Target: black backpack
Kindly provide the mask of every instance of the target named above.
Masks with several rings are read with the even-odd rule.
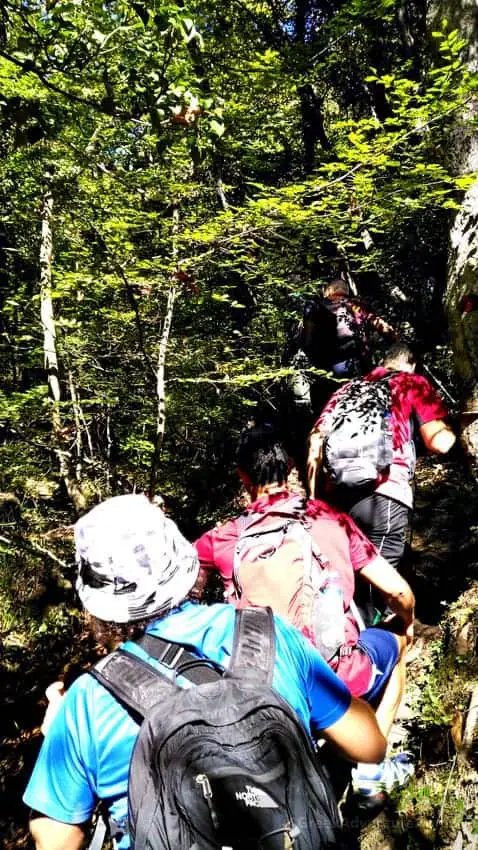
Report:
[[[312,366],[316,368],[327,369],[335,362],[335,354],[337,346],[337,319],[329,301],[318,295],[307,299],[303,306],[301,319],[288,319],[286,326],[286,345],[281,364],[296,366],[295,359],[298,354],[306,357],[308,366]]]
[[[100,661],[91,672],[137,719],[144,717],[131,760],[128,791],[129,827],[132,850],[285,850],[322,850],[343,846],[338,811],[332,788],[306,733],[290,706],[271,688],[275,651],[275,634],[271,609],[251,608],[236,612],[233,655],[228,671],[218,670],[218,665],[187,652],[180,646],[146,634],[140,641],[147,651],[197,685],[183,690],[153,667],[122,649]]]
[[[363,326],[357,320],[352,304],[348,298],[341,299],[324,299],[323,307],[333,318],[335,325],[335,329],[332,337],[332,330],[330,330],[330,350],[333,364],[350,359],[361,359],[364,346]],[[329,327],[332,327],[329,319]]]
[[[336,360],[337,338],[337,319],[333,311],[330,307],[332,302],[320,296],[316,296],[308,300],[304,307],[303,318],[302,347],[307,356],[314,367],[328,370]]]

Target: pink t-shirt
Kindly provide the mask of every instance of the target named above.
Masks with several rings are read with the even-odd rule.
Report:
[[[338,511],[320,500],[308,500],[306,514],[311,520],[310,532],[318,549],[340,575],[344,599],[344,607],[347,612],[356,586],[354,572],[358,572],[374,560],[378,553],[375,547],[349,516]],[[226,595],[234,588],[232,579],[235,547],[240,531],[240,525],[237,518],[216,527],[202,535],[194,544],[197,551],[201,567],[205,569],[217,569],[224,581]],[[277,494],[264,496],[247,507],[246,512],[258,512],[277,502],[297,501],[297,495],[286,491]],[[353,643],[357,640],[358,630],[354,620],[351,616],[346,625],[346,643]]]
[[[321,500],[308,500],[306,511],[311,523],[310,529],[317,547],[341,577],[346,616],[345,627],[345,646],[355,647],[351,654],[333,658],[329,665],[347,685],[353,696],[361,696],[369,690],[374,675],[372,661],[357,645],[359,630],[355,620],[349,609],[355,586],[355,572],[359,572],[376,558],[378,553],[375,547],[347,514],[341,513]],[[202,535],[195,543],[202,570],[217,569],[224,581],[226,594],[234,588],[232,578],[235,546],[240,532],[240,525],[237,518],[216,527]],[[288,500],[297,501],[297,494],[284,491],[277,494],[264,496],[247,507],[246,512],[259,512],[280,501],[281,512]]]
[[[410,508],[414,507],[412,484],[415,467],[415,459],[414,434],[422,425],[435,420],[443,420],[447,415],[447,411],[436,390],[425,377],[413,373],[398,372],[390,378],[392,424],[394,439],[394,456],[388,471],[382,475],[374,490],[398,501]],[[339,397],[347,387],[347,383],[334,393],[322,412],[315,427],[319,427],[323,433],[327,433],[327,420],[332,413]],[[363,379],[370,381],[383,378],[389,370],[382,367],[377,367]]]

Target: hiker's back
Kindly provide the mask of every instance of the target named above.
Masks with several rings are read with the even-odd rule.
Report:
[[[324,426],[323,462],[330,481],[337,487],[344,488],[374,487],[382,473],[386,472],[393,460],[393,432],[390,382],[395,373],[388,373],[382,379],[372,380],[357,379],[352,381],[336,394],[333,405],[325,415]]]
[[[316,296],[306,303],[304,309],[302,346],[312,365],[317,368],[330,369],[334,361],[337,344],[338,334],[337,317],[333,309],[331,300],[320,296]]]
[[[323,299],[328,311],[334,316],[336,333],[334,341],[330,346],[331,370],[338,377],[358,377],[366,371],[369,364],[368,354],[369,350],[363,312],[359,304],[346,297],[332,297]]]
[[[306,477],[306,468],[307,436],[315,418],[332,391],[325,375],[330,368],[330,347],[335,336],[335,318],[326,308],[321,297],[308,299],[302,309],[301,318],[289,323],[286,340],[286,348],[282,364],[291,370],[283,380],[280,405],[282,424],[288,451],[294,462],[302,482]],[[316,374],[313,369],[321,369],[324,374]]]
[[[316,760],[309,739],[290,707],[271,687],[274,665],[275,634],[271,612],[259,608],[236,612],[235,646],[228,674],[222,678],[199,659],[182,663],[170,657],[169,663],[184,677],[196,675],[196,686],[183,690],[164,679],[150,686],[150,677],[158,675],[120,652],[100,663],[96,675],[106,678],[106,687],[111,686],[111,676],[133,706],[136,699],[149,701],[132,759],[129,778],[129,819],[132,847],[136,850],[217,850],[224,846],[240,850],[276,849],[292,846],[305,850],[319,850],[338,846],[338,813],[331,789]],[[180,647],[169,644],[176,656]]]
[[[251,605],[270,605],[274,611],[298,629],[320,652],[327,661],[345,641],[345,615],[341,585],[334,582],[334,565],[324,556],[310,518],[306,516],[306,501],[299,495],[278,501],[257,512],[250,512],[238,520],[239,534],[234,555],[234,580],[238,599],[236,603],[239,607]],[[325,623],[322,611],[334,605],[334,616]]]
[[[324,298],[324,304],[327,309],[335,318],[335,324],[336,330],[333,356],[336,360],[359,355],[358,324],[357,319],[350,301],[345,298],[338,299]]]

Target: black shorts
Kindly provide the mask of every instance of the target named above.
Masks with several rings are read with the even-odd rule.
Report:
[[[350,515],[374,544],[382,556],[387,559],[392,566],[398,567],[404,553],[411,510],[401,503],[387,496],[377,493],[373,493],[355,503],[348,511]]]

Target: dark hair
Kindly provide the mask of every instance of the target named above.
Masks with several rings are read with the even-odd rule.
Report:
[[[97,650],[110,652],[115,650],[120,643],[130,640],[135,641],[143,635],[149,625],[165,617],[178,608],[184,601],[201,602],[203,597],[206,582],[209,572],[201,569],[195,583],[185,597],[175,608],[166,610],[161,613],[157,613],[144,618],[123,623],[102,620],[86,611],[84,613],[87,628],[96,645]]]
[[[386,365],[398,361],[403,360],[410,365],[416,364],[417,360],[416,356],[412,349],[408,344],[399,341],[392,344],[386,352],[382,362]]]
[[[120,643],[130,640],[136,640],[142,636],[149,624],[159,619],[158,615],[140,620],[122,624],[114,622],[101,620],[93,615],[86,613],[86,618],[87,626],[96,644],[96,647],[99,652],[105,651],[110,652],[114,651]]]
[[[287,480],[288,472],[288,455],[279,433],[273,425],[264,424],[259,426],[248,428],[241,433],[238,443],[236,457],[238,468],[247,474],[253,485],[260,486],[275,483],[282,483]]]

